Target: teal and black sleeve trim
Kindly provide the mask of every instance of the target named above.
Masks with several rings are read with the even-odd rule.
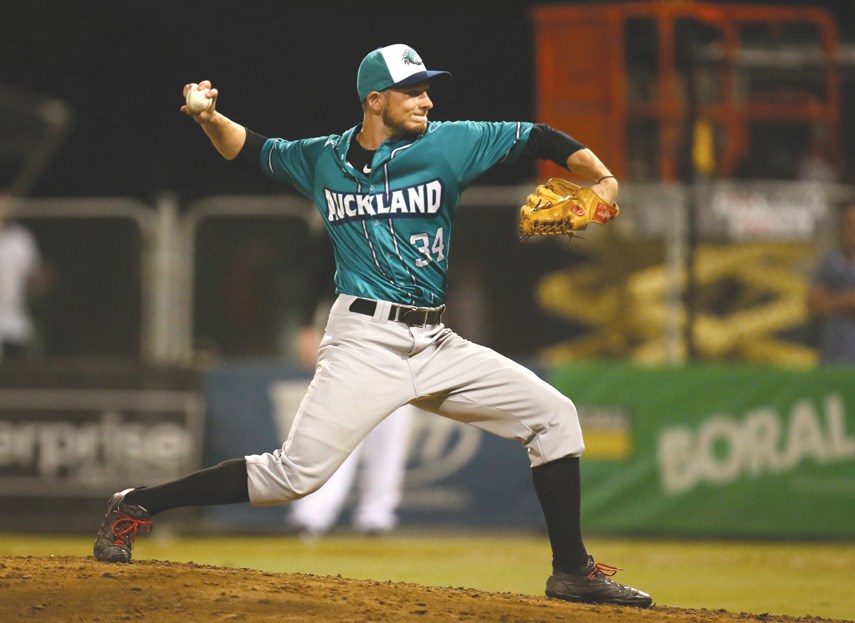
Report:
[[[523,157],[531,157],[544,160],[550,160],[562,167],[566,167],[567,158],[575,152],[585,148],[583,144],[566,134],[545,124],[539,123],[533,126],[523,153]]]
[[[247,128],[246,128],[246,140],[241,150],[232,161],[241,168],[252,171],[258,171],[260,167],[260,160],[262,148],[267,138]]]

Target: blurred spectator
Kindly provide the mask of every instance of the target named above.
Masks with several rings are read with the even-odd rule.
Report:
[[[807,300],[809,311],[820,323],[819,359],[821,364],[844,363],[855,363],[855,201],[843,208],[839,216],[838,234],[840,241],[839,248],[831,251],[823,257],[811,279]]]
[[[837,153],[837,140],[826,125],[819,125],[814,128],[811,142],[808,148],[802,155],[798,163],[797,172],[797,179],[828,183],[836,183],[839,177],[838,173],[839,169]]]
[[[320,537],[333,528],[342,514],[351,491],[358,482],[359,498],[353,513],[352,523],[356,532],[368,535],[381,535],[395,529],[398,523],[397,510],[401,500],[408,453],[409,436],[412,417],[420,410],[410,405],[405,405],[395,411],[373,429],[326,483],[317,491],[291,503],[288,522],[297,534],[308,539]],[[297,339],[297,350],[302,365],[311,371],[315,368],[322,336],[317,319],[326,317],[331,303],[334,263],[331,247],[324,234],[319,234],[311,258],[318,263],[312,272],[309,294],[304,302]],[[345,410],[349,405],[341,405]]]
[[[30,312],[28,297],[33,294],[43,293],[48,284],[47,272],[43,266],[36,242],[29,230],[13,220],[13,208],[12,199],[6,195],[0,195],[0,361],[9,361],[21,358],[27,354],[33,338],[33,323]]]

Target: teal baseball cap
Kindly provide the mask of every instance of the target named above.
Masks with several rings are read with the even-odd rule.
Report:
[[[404,44],[395,44],[379,48],[369,53],[362,61],[359,67],[357,78],[357,89],[360,101],[365,99],[371,91],[381,91],[393,87],[406,87],[426,80],[451,77],[450,73],[446,71],[427,70],[421,58],[413,48]]]

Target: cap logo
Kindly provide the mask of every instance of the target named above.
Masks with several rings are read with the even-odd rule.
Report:
[[[421,65],[424,63],[420,57],[416,52],[416,51],[408,47],[402,54],[402,62],[407,65],[413,64],[416,65]]]

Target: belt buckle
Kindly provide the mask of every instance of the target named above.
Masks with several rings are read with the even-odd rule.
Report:
[[[420,308],[417,307],[413,308],[406,308],[402,316],[402,318],[408,325],[416,327],[425,327],[428,323],[429,315],[432,309],[426,308]],[[423,317],[419,320],[410,320],[410,314],[423,314]]]

